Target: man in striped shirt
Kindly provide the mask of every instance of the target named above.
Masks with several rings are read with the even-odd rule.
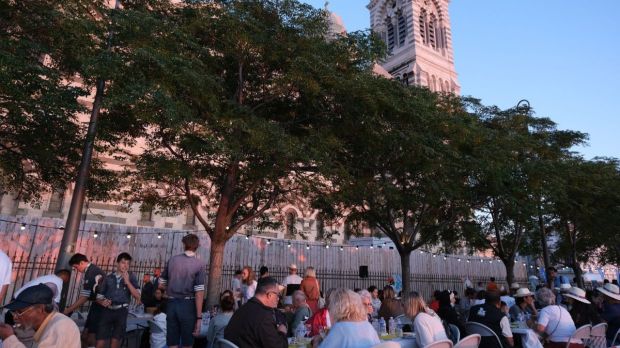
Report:
[[[160,288],[166,287],[168,296],[167,309],[167,345],[171,348],[178,347],[180,343],[184,347],[193,347],[194,335],[199,333],[202,320],[202,310],[206,272],[206,263],[196,257],[196,251],[199,246],[199,238],[193,234],[189,234],[183,237],[184,253],[172,257],[168,262],[165,268],[160,281]]]
[[[106,274],[97,266],[89,262],[86,256],[77,252],[69,259],[69,265],[78,272],[83,273],[83,287],[81,291],[78,300],[64,310],[64,314],[69,315],[74,311],[78,309],[87,302],[91,300],[91,304],[82,335],[82,339],[86,341],[89,348],[95,346],[96,333],[103,310],[102,306],[96,302],[96,297],[98,288]]]

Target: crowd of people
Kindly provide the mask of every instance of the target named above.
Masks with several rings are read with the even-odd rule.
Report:
[[[68,261],[72,269],[83,274],[80,296],[61,313],[58,306],[63,285],[68,282],[72,272],[64,270],[32,280],[14,293],[14,298],[5,308],[9,310],[5,319],[6,324],[0,324],[0,338],[5,348],[48,347],[119,347],[125,335],[130,303],[142,303],[147,313],[153,313],[149,343],[151,347],[218,347],[217,341],[227,340],[240,347],[287,347],[290,342],[303,339],[314,347],[371,347],[379,343],[382,335],[415,332],[415,345],[420,348],[441,340],[456,340],[467,335],[470,322],[483,324],[495,333],[504,348],[519,345],[522,338],[512,333],[511,322],[523,323],[541,336],[545,348],[583,348],[583,342],[570,338],[579,326],[607,322],[607,342],[610,347],[620,327],[620,289],[617,282],[606,282],[596,289],[585,291],[558,277],[555,269],[548,270],[553,278],[549,287],[543,286],[532,289],[514,283],[506,290],[491,277],[487,285],[467,286],[462,299],[456,291],[436,290],[428,302],[417,292],[399,293],[390,285],[365,289],[330,288],[323,292],[315,269],[308,266],[300,277],[296,264],[288,265],[289,274],[280,281],[271,276],[267,267],[261,267],[257,278],[251,266],[236,271],[229,288],[221,293],[218,306],[209,311],[204,297],[206,264],[195,255],[200,242],[197,236],[188,233],[182,240],[184,252],[171,258],[163,270],[157,269],[143,277],[141,287],[131,268],[132,257],[127,253],[120,253],[116,259],[116,270],[107,274],[81,254],[76,254]],[[81,336],[75,322],[68,317],[89,302],[90,306]],[[1,290],[6,293],[6,255],[0,252],[0,280],[4,280]],[[482,337],[480,346],[484,348],[499,348],[499,342],[493,336]]]

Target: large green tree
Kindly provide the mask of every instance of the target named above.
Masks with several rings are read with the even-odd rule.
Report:
[[[369,75],[374,55],[375,40],[367,34],[352,34],[346,37],[331,37],[328,33],[327,17],[324,12],[292,0],[274,1],[255,0],[251,1],[218,1],[201,4],[188,3],[167,13],[169,27],[148,32],[158,39],[143,47],[140,54],[126,57],[124,71],[143,78],[138,85],[118,82],[109,89],[113,95],[131,94],[131,100],[116,99],[110,105],[109,116],[120,114],[131,116],[133,123],[141,126],[144,152],[131,157],[137,168],[127,174],[129,188],[124,199],[161,209],[191,209],[211,240],[207,297],[210,304],[216,304],[219,298],[225,244],[245,225],[256,219],[255,229],[274,224],[266,213],[289,194],[307,192],[308,185],[323,185],[317,172],[322,157],[338,142],[324,129],[342,115],[335,101],[345,82],[355,81],[358,75]]]
[[[351,88],[350,101],[344,106],[351,115],[339,121],[334,127],[343,146],[342,150],[332,154],[334,173],[328,178],[334,186],[330,193],[319,197],[315,203],[317,207],[325,211],[327,216],[344,216],[350,226],[363,226],[388,237],[393,241],[400,256],[404,293],[409,292],[411,284],[410,255],[414,250],[439,244],[446,247],[456,242],[461,223],[467,221],[472,211],[467,203],[467,166],[462,164],[469,160],[468,145],[473,118],[466,113],[458,98],[438,95],[425,88],[407,87],[396,81],[374,76]]]

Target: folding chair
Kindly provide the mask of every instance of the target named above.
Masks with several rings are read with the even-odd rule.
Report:
[[[448,324],[449,328],[451,332],[453,344],[457,344],[460,340],[460,338],[461,334],[459,329],[456,325],[452,324]]]
[[[447,339],[446,340],[442,340],[434,342],[424,347],[425,348],[453,348],[453,344],[451,340]]]
[[[476,348],[480,345],[481,339],[481,335],[477,334],[471,334],[473,335],[466,336],[455,345],[454,348]]]
[[[568,341],[567,340],[566,348],[570,348],[571,340],[578,339],[580,339],[584,344],[584,345],[588,343],[587,341],[589,340],[592,327],[592,326],[588,324],[580,327],[572,334]]]
[[[221,338],[216,342],[219,344],[217,347],[222,348],[239,348],[238,346],[228,340]]]
[[[466,325],[467,332],[471,334],[479,334],[481,337],[481,341],[484,337],[489,338],[495,342],[499,348],[503,348],[503,345],[500,339],[495,332],[485,325],[477,322],[467,322]]]
[[[607,338],[606,340],[607,323],[602,323],[592,327],[589,339],[588,338],[587,346],[591,348],[607,348]]]

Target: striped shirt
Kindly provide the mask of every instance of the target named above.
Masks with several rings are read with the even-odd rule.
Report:
[[[81,296],[88,297],[92,301],[96,300],[96,294],[99,286],[106,275],[100,268],[90,262],[84,272],[83,283],[83,288],[80,293]]]
[[[188,297],[194,297],[196,292],[205,291],[206,266],[205,262],[195,257],[194,253],[186,253],[174,256],[168,261],[160,280],[160,284],[166,285],[167,289],[167,294],[172,298],[180,299]]]

